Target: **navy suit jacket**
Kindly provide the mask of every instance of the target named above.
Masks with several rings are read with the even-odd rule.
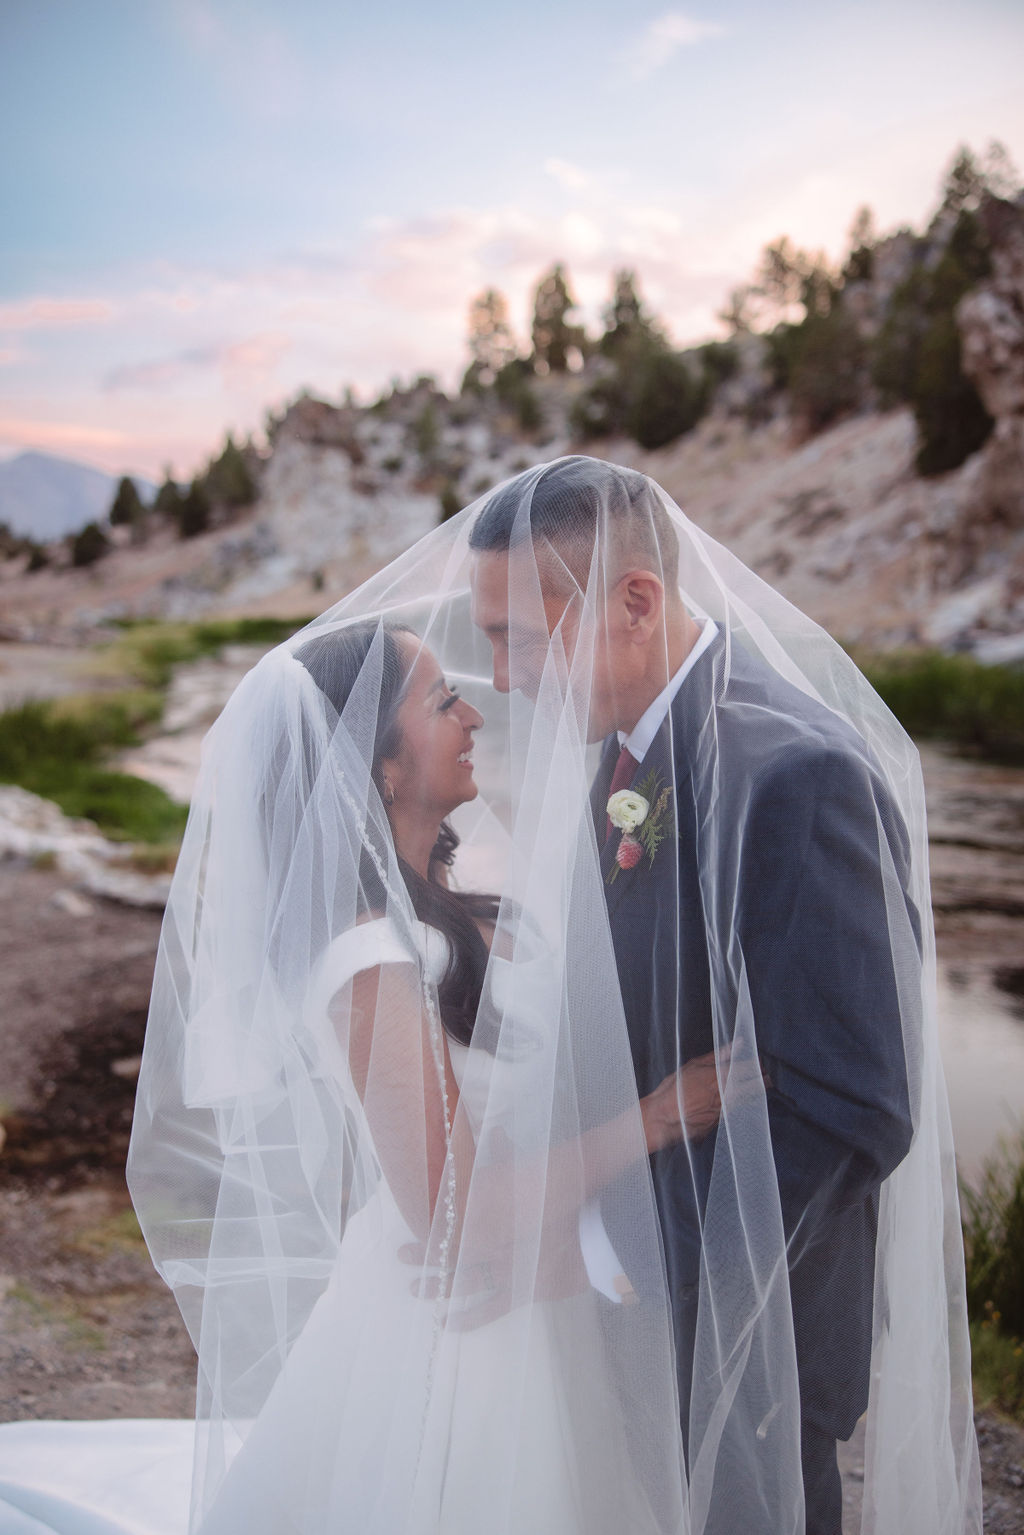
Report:
[[[785,1233],[802,1416],[837,1438],[847,1438],[866,1405],[872,1330],[875,1240],[879,1186],[905,1155],[913,1133],[904,1040],[906,989],[901,1013],[890,932],[895,924],[912,967],[919,958],[920,926],[907,890],[909,860],[906,828],[861,738],[847,725],[734,645],[727,686],[721,634],[688,674],[633,782],[636,788],[654,767],[675,790],[676,857],[670,841],[605,887],[638,1091],[644,1096],[681,1063],[715,1048],[712,993],[720,1010],[719,1040],[735,1016],[735,973],[741,970],[749,991],[766,1088],[775,1176]],[[687,1418],[702,1226],[716,1144],[716,1133],[655,1154],[652,1167],[675,1330],[684,1428]],[[611,737],[593,785],[592,803],[599,843],[604,839],[607,789],[619,747]],[[903,887],[894,916],[883,889],[883,863]],[[612,1242],[616,1225],[615,1190],[602,1203]],[[607,879],[620,838],[613,832],[601,857]],[[702,728],[714,706],[714,735]],[[711,748],[717,766],[712,775],[704,755]]]

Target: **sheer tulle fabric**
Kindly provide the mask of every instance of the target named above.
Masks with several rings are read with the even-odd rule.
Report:
[[[210,734],[162,934],[130,1162],[130,1184],[155,1263],[176,1294],[200,1358],[192,1529],[207,1532],[525,1532],[801,1532],[805,1526],[801,1441],[846,1438],[866,1411],[865,1531],[980,1531],[955,1175],[934,1022],[934,967],[922,788],[914,748],[837,644],[693,526],[655,484],[581,459],[528,471],[495,493],[514,509],[508,550],[475,547],[496,494],[471,506],[263,661],[244,680]],[[482,716],[473,763],[478,793],[449,816],[459,839],[450,884],[500,898],[470,1043],[445,1032],[439,995],[452,953],[445,935],[415,914],[376,769],[390,634],[407,628]],[[649,807],[632,867],[604,808],[619,741],[601,722],[610,593],[640,539],[645,557],[701,627],[701,647],[632,783]],[[647,1156],[639,1100],[668,1075],[713,1050],[721,1102],[717,1125]],[[367,621],[379,625],[340,708],[328,701],[307,660]],[[591,548],[550,533],[551,517],[578,492],[603,498]],[[482,632],[477,575],[488,558],[505,583],[507,635]],[[552,560],[562,564],[563,611],[551,621]],[[530,520],[544,495],[547,534]]]

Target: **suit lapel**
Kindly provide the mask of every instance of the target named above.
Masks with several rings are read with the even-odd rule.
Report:
[[[597,771],[590,790],[590,805],[599,849],[603,848],[606,830],[608,793],[619,749],[617,736],[613,734],[606,739]]]

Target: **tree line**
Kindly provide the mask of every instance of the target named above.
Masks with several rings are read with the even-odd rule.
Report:
[[[228,432],[223,449],[187,484],[177,483],[169,467],[151,505],[145,504],[132,477],[124,476],[119,481],[104,521],[93,520],[63,541],[70,564],[76,568],[89,566],[106,555],[114,544],[108,529],[128,527],[132,543],[143,544],[156,525],[172,526],[183,540],[231,520],[256,500],[257,490],[254,474],[255,450],[250,442],[240,447]],[[51,548],[30,538],[17,538],[0,523],[0,555],[11,558],[28,554],[26,573],[32,573],[51,564]]]
[[[719,316],[727,339],[681,350],[671,345],[665,324],[647,311],[634,270],[617,270],[599,336],[590,336],[576,317],[578,308],[565,265],[557,262],[535,287],[528,351],[516,351],[505,296],[491,287],[472,300],[469,313],[469,355],[461,392],[493,396],[511,410],[524,433],[538,430],[541,412],[533,385],[538,377],[582,370],[586,381],[570,410],[570,426],[579,440],[624,434],[646,449],[664,446],[692,429],[707,412],[722,386],[753,356],[764,384],[744,392],[744,408],[753,424],[785,407],[798,427],[809,435],[856,411],[910,405],[918,435],[917,469],[924,476],[955,468],[982,445],[994,425],[963,368],[955,309],[963,296],[992,273],[992,207],[1021,199],[1020,180],[1003,146],[993,143],[982,157],[959,148],[943,181],[937,210],[922,235],[906,229],[880,237],[870,208],[862,208],[852,222],[845,253],[838,262],[797,248],[785,236],[765,247],[752,280],[734,289]]]

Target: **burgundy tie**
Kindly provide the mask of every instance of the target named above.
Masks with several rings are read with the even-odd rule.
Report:
[[[639,764],[627,747],[623,746],[618,757],[609,787],[608,798],[620,790],[628,787]],[[613,828],[610,816],[607,820],[606,833],[606,842],[611,836]]]

